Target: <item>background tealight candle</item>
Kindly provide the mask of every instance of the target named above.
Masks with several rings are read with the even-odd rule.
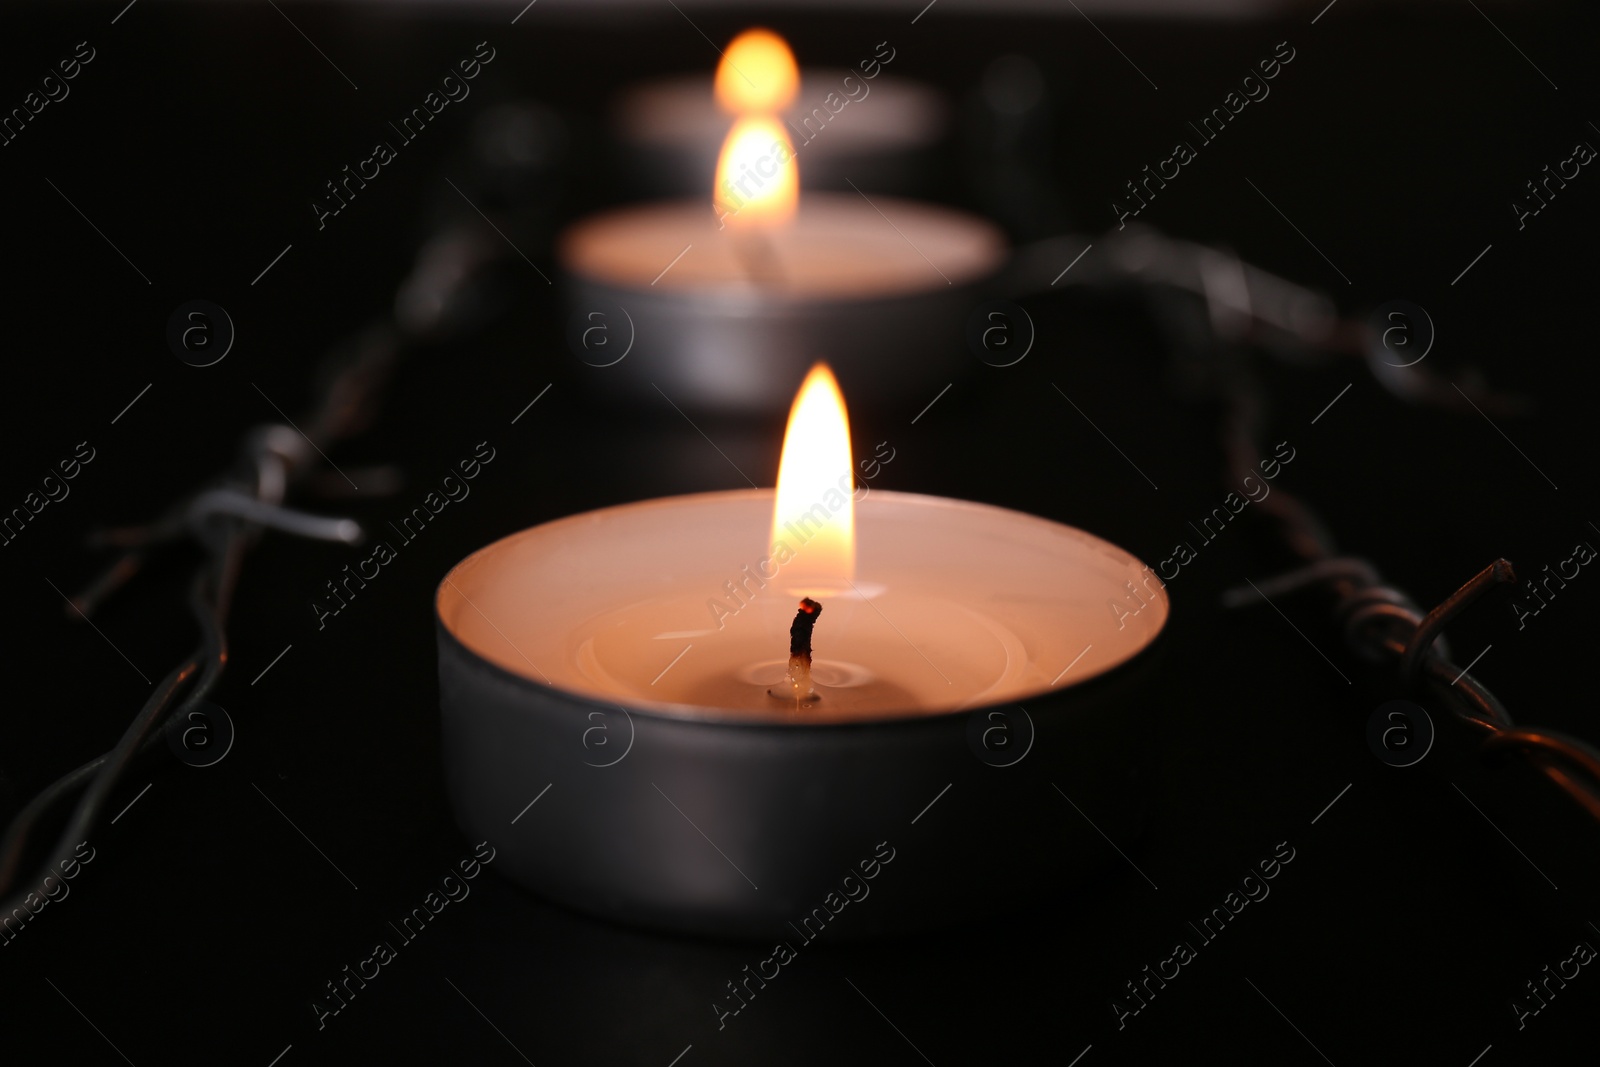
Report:
[[[798,83],[775,113],[788,129],[813,187],[849,189],[848,181],[870,190],[908,190],[918,186],[935,162],[934,152],[949,123],[945,98],[926,84],[887,73],[899,53],[890,41],[863,48],[853,68],[809,68],[798,72]],[[621,169],[639,191],[655,195],[700,194],[728,128],[728,109],[719,105],[713,89],[718,82],[737,82],[732,91],[747,89],[744,79],[763,80],[754,63],[741,62],[731,43],[726,53],[746,74],[722,75],[728,64],[719,65],[717,79],[704,74],[683,75],[635,86],[618,96],[611,114],[620,142]]]
[[[605,353],[593,353],[606,372],[590,381],[659,405],[662,394],[679,406],[734,412],[763,412],[781,407],[790,385],[820,353],[828,353],[853,396],[883,402],[948,381],[974,361],[964,350],[965,321],[1005,261],[1005,240],[996,226],[955,210],[867,193],[857,184],[849,193],[801,193],[810,145],[773,111],[793,93],[793,60],[765,39],[760,48],[741,47],[742,37],[717,73],[726,111],[717,110],[707,89],[704,105],[724,149],[706,158],[699,172],[700,199],[625,206],[579,222],[565,232],[557,245],[571,308],[569,340],[587,361],[590,337],[603,337]]]

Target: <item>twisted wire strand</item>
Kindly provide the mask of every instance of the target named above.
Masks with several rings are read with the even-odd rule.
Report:
[[[46,785],[15,816],[0,837],[0,922],[11,918],[44,891],[45,880],[100,823],[108,798],[133,762],[161,743],[165,726],[185,719],[217,685],[228,664],[227,620],[244,558],[267,527],[301,537],[353,543],[363,535],[353,520],[318,516],[282,506],[291,488],[316,476],[322,452],[366,430],[375,419],[386,384],[402,356],[412,347],[456,335],[482,322],[492,301],[494,269],[511,262],[502,229],[540,220],[546,179],[560,152],[527,150],[559,144],[559,123],[545,108],[527,103],[507,107],[476,128],[463,161],[493,193],[492,208],[502,224],[465,212],[449,198],[433,233],[421,243],[389,311],[343,348],[335,348],[320,359],[313,380],[311,409],[296,427],[276,422],[247,432],[234,465],[144,526],[100,531],[89,538],[90,546],[119,549],[116,559],[69,602],[85,618],[138,574],[155,550],[188,539],[204,550],[190,583],[188,605],[200,635],[194,649],[160,681],[113,747]],[[79,795],[55,844],[29,875],[22,873],[30,841],[50,811]]]
[[[1368,561],[1339,554],[1330,535],[1308,506],[1280,488],[1262,503],[1281,502],[1271,513],[1285,546],[1307,562],[1256,584],[1267,597],[1320,589],[1332,596],[1331,612],[1352,652],[1370,662],[1392,662],[1399,682],[1408,691],[1428,690],[1457,720],[1483,733],[1480,745],[1485,753],[1516,753],[1527,760],[1591,817],[1600,823],[1600,752],[1584,741],[1545,728],[1519,728],[1500,700],[1477,678],[1451,661],[1443,630],[1493,587],[1516,580],[1511,562],[1497,558],[1426,615],[1404,590],[1385,580]],[[1247,391],[1224,422],[1224,452],[1235,480],[1251,473],[1260,457],[1255,430],[1255,408]],[[1225,591],[1221,601],[1230,610],[1260,601],[1256,590],[1248,586]]]
[[[246,434],[236,462],[222,475],[181,500],[147,526],[99,532],[89,542],[122,549],[121,555],[70,602],[85,617],[135,576],[155,549],[190,538],[205,550],[191,581],[188,604],[200,636],[196,647],[162,679],[113,748],[64,774],[35,795],[15,816],[0,839],[0,920],[32,909],[27,901],[44,895],[44,880],[85,841],[104,815],[107,800],[135,759],[161,744],[165,725],[185,718],[217,686],[230,658],[225,627],[244,556],[267,527],[302,537],[352,543],[362,537],[354,520],[319,516],[281,506],[290,488],[314,474],[319,453],[367,428],[374,417],[382,390],[407,344],[438,332],[447,312],[478,279],[476,274],[497,255],[490,243],[469,232],[453,242],[426,244],[401,289],[415,288],[419,277],[441,279],[431,296],[436,315],[403,331],[386,319],[367,329],[349,349],[336,349],[322,359],[317,375],[318,398],[301,431],[283,423],[258,427]],[[49,811],[81,793],[56,842],[28,876],[21,873],[31,838]],[[439,271],[440,256],[455,257],[455,269]]]

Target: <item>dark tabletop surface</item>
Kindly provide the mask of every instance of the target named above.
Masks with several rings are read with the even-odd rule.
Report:
[[[1292,1063],[1563,1063],[1589,1044],[1600,981],[1585,969],[1520,1028],[1511,1001],[1582,942],[1600,945],[1595,825],[1525,764],[1488,765],[1443,713],[1430,757],[1402,771],[1373,757],[1365,725],[1399,685],[1357,661],[1317,610],[1224,612],[1220,591],[1283,569],[1284,557],[1259,527],[1220,536],[1172,585],[1174,613],[1152,697],[1167,709],[1148,830],[1042,909],[994,904],[921,936],[813,949],[724,1030],[708,1007],[753,950],[605,924],[542,901],[491,873],[320,1031],[310,1001],[474,847],[454,826],[442,789],[431,593],[448,566],[492,538],[548,519],[627,500],[743,485],[729,463],[774,477],[783,418],[687,420],[667,406],[625,407],[566,349],[560,292],[518,259],[508,300],[481,330],[408,357],[374,426],[329,457],[347,471],[392,463],[405,478],[392,495],[296,496],[301,506],[381,524],[487,439],[499,455],[462,501],[322,630],[309,603],[359,550],[268,535],[248,559],[231,620],[232,664],[215,697],[238,729],[226,759],[199,770],[159,753],[135,766],[113,797],[90,864],[0,952],[0,1046],[7,1063],[633,1063],[1073,1063]],[[1,154],[7,330],[0,505],[9,510],[86,440],[95,458],[0,554],[9,588],[0,815],[111,743],[194,636],[180,593],[192,556],[175,549],[83,624],[63,602],[105,563],[83,540],[92,529],[146,521],[221,466],[246,428],[305,409],[318,356],[386,310],[421,237],[458,203],[447,183],[474,119],[505,100],[540,101],[549,156],[517,246],[548,275],[558,224],[639,194],[601,124],[616,89],[654,74],[710,69],[712,48],[752,20],[731,10],[583,18],[555,1],[445,13],[359,5],[110,3],[9,6],[0,40],[0,106],[10,108],[86,40],[94,57]],[[1577,5],[1372,4],[1294,5],[1266,22],[984,17],[953,3],[927,12],[763,11],[806,58],[842,66],[891,39],[897,68],[966,101],[996,56],[1031,56],[1045,72],[1049,113],[1026,149],[1040,184],[1002,194],[983,180],[982,133],[960,127],[920,195],[1005,218],[1016,240],[1113,226],[1112,197],[1280,40],[1297,50],[1272,92],[1153,202],[1142,219],[1330,293],[1351,316],[1394,298],[1426,307],[1439,334],[1428,364],[1446,381],[1482,380],[1533,401],[1526,413],[1496,418],[1401,403],[1351,360],[1264,364],[1269,434],[1299,450],[1283,484],[1316,507],[1343,544],[1430,606],[1498,555],[1534,573],[1598,539],[1594,453],[1593,247],[1600,183],[1586,168],[1519,229],[1512,201],[1579,141],[1597,144],[1592,13]],[[979,366],[912,425],[932,391],[851,410],[857,447],[888,439],[899,451],[879,485],[995,503],[1079,525],[1154,561],[1226,493],[1212,407],[1184,399],[1170,340],[1138,299],[1069,291],[1027,299],[1039,342],[1015,368]],[[1599,740],[1591,673],[1599,579],[1582,574],[1525,627],[1498,593],[1452,628],[1455,646],[1519,719]],[[497,56],[464,100],[321,232],[308,204],[438,73],[486,39]],[[1111,1002],[1280,841],[1296,851],[1270,891],[1121,1029]],[[203,371],[177,361],[163,339],[172,309],[197,297],[225,306],[238,330],[229,358]],[[1074,820],[1041,766],[1016,777],[1017,820]],[[931,815],[906,843],[938,847]],[[545,818],[582,818],[553,795]],[[1061,404],[1057,382],[1095,423]]]

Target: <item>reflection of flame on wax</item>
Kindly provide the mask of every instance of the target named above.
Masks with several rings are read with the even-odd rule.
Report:
[[[772,532],[773,545],[785,544],[795,553],[792,563],[779,551],[780,560],[785,560],[783,588],[797,595],[825,595],[846,589],[854,577],[853,468],[846,405],[828,365],[819,362],[811,369],[793,403],[785,435],[777,485]]]
[[[738,119],[725,141],[717,166],[713,198],[718,216],[740,228],[766,229],[787,223],[795,214],[799,197],[799,183],[792,145],[784,126],[774,118],[750,116]]]
[[[722,109],[732,114],[775,113],[788,106],[798,92],[799,74],[793,55],[782,37],[767,29],[751,29],[742,33],[730,43],[717,69],[715,81],[715,96]]]

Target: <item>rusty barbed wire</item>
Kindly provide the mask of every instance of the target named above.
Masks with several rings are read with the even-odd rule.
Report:
[[[1280,595],[1319,589],[1331,597],[1331,614],[1349,649],[1368,663],[1392,663],[1400,687],[1409,694],[1426,691],[1459,722],[1481,733],[1480,749],[1487,755],[1516,752],[1531,762],[1589,816],[1600,823],[1600,751],[1586,741],[1549,729],[1519,727],[1498,697],[1468,671],[1451,661],[1445,627],[1492,588],[1517,580],[1511,561],[1497,558],[1426,614],[1403,589],[1385,579],[1369,561],[1342,554],[1325,524],[1308,505],[1280,487],[1261,502],[1262,511],[1275,520],[1285,548],[1305,562],[1290,571],[1223,593],[1223,606],[1236,609]],[[1167,278],[1200,277],[1201,283],[1181,287],[1210,301],[1225,299],[1225,308],[1211,308],[1210,321],[1238,321],[1231,340],[1252,338],[1269,346],[1293,342],[1362,358],[1378,382],[1404,402],[1457,406],[1440,381],[1417,367],[1398,369],[1381,358],[1382,345],[1365,322],[1328,319],[1312,294],[1243,264],[1218,266],[1218,251],[1175,242],[1168,244]],[[1264,458],[1258,445],[1263,406],[1256,381],[1241,362],[1222,369],[1222,446],[1229,475],[1238,483]],[[1255,275],[1271,279],[1260,286],[1277,310],[1267,320],[1255,319],[1262,302],[1252,302],[1250,286],[1205,286],[1205,271],[1222,270],[1242,279]],[[1502,411],[1518,411],[1525,402],[1477,387],[1474,396]],[[1147,249],[1165,239],[1144,233],[1136,239]],[[1201,260],[1187,276],[1181,264],[1197,257]],[[1290,328],[1295,320],[1308,325],[1304,330]]]
[[[1340,316],[1330,297],[1246,263],[1230,251],[1174,238],[1137,224],[1095,239],[1107,254],[1077,268],[1070,285],[1136,286],[1146,293],[1173,349],[1202,357],[1187,361],[1188,385],[1221,401],[1221,445],[1228,474],[1236,484],[1259,469],[1263,403],[1259,385],[1243,353],[1252,346],[1298,364],[1310,353],[1362,361],[1374,381],[1403,403],[1512,415],[1527,411],[1527,399],[1491,390],[1468,371],[1461,389],[1416,364],[1397,365],[1384,358],[1387,349],[1369,323]],[[1223,606],[1236,609],[1279,595],[1318,589],[1331,598],[1331,614],[1349,649],[1366,662],[1392,662],[1400,688],[1411,694],[1425,690],[1458,721],[1479,732],[1484,754],[1520,753],[1595,820],[1600,823],[1600,751],[1587,742],[1549,729],[1519,727],[1498,697],[1468,671],[1453,664],[1443,629],[1492,587],[1516,580],[1511,562],[1497,558],[1431,612],[1423,612],[1407,592],[1385,579],[1369,561],[1342,554],[1325,524],[1309,506],[1280,487],[1258,504],[1276,523],[1285,548],[1304,563],[1290,571],[1223,593]],[[1014,267],[1019,290],[1043,292],[1050,268],[1086,246],[1082,236],[1064,235],[1023,248]]]
[[[186,719],[217,685],[230,659],[226,627],[243,557],[267,529],[308,538],[355,544],[363,535],[354,520],[313,515],[283,505],[291,488],[317,480],[324,452],[371,425],[387,381],[405,351],[455,334],[487,317],[490,267],[512,261],[512,247],[449,198],[439,198],[446,206],[432,235],[423,241],[389,311],[316,365],[311,409],[294,425],[278,422],[249,430],[231,466],[146,525],[98,531],[89,538],[90,546],[121,549],[119,557],[69,602],[68,611],[85,617],[137,575],[154,551],[185,542],[198,543],[204,554],[191,573],[188,604],[201,637],[195,649],[161,679],[113,748],[63,775],[35,795],[12,819],[0,840],[0,917],[11,917],[33,895],[43,896],[44,880],[99,823],[110,795],[134,760],[158,745],[168,724]],[[509,142],[553,136],[552,119],[540,105],[506,105],[488,114],[474,130],[466,159],[504,226],[527,221],[551,154],[507,149]],[[81,792],[55,844],[25,878],[21,872],[32,838],[49,812]]]
[[[1224,593],[1224,606],[1237,609],[1282,593],[1295,593],[1319,586],[1333,596],[1332,615],[1342,628],[1347,646],[1368,661],[1392,661],[1399,682],[1409,693],[1424,688],[1460,722],[1482,733],[1481,747],[1487,754],[1506,750],[1520,752],[1595,820],[1600,822],[1600,753],[1585,741],[1544,728],[1519,728],[1498,697],[1466,669],[1455,666],[1441,642],[1444,626],[1492,586],[1516,580],[1511,562],[1496,559],[1425,616],[1404,591],[1385,581],[1367,561],[1335,554],[1331,544],[1323,544],[1324,552],[1314,563],[1263,581],[1256,588],[1235,588]]]
[[[331,388],[308,422],[316,439],[281,424],[251,430],[230,470],[175,505],[148,526],[114,531],[98,540],[126,547],[121,556],[70,602],[70,609],[88,616],[108,597],[132,579],[155,549],[193,539],[205,552],[190,582],[189,608],[201,635],[197,647],[162,679],[114,747],[51,783],[18,813],[0,843],[0,915],[8,915],[41,887],[46,877],[98,823],[109,795],[133,760],[160,740],[163,725],[194,710],[216,686],[229,660],[226,624],[243,556],[269,526],[302,536],[348,542],[359,538],[359,528],[348,519],[329,519],[282,507],[284,494],[311,469],[318,450],[340,438],[344,422],[339,416],[356,381],[371,390],[398,352],[393,335],[369,336],[352,359],[342,357]],[[19,885],[19,869],[36,825],[49,810],[81,788],[83,792],[40,873]]]

